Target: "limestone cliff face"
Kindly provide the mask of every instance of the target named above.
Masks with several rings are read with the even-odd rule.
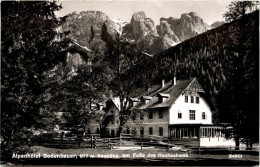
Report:
[[[177,26],[172,26],[175,27],[174,30],[176,32],[177,36],[179,36],[181,41],[188,39],[204,32],[207,31],[207,27],[205,23],[203,21],[196,13],[192,12],[190,13],[186,13],[181,15],[179,27]]]
[[[102,52],[106,49],[104,41],[102,41],[101,37],[102,27],[105,23],[109,35],[114,36],[118,33],[121,35],[132,41],[145,43],[147,48],[155,54],[160,52],[183,41],[193,37],[206,31],[210,28],[197,14],[193,12],[187,13],[182,14],[180,19],[171,17],[167,18],[160,18],[160,25],[155,26],[154,21],[151,19],[146,17],[146,14],[142,11],[134,13],[131,19],[129,24],[121,20],[111,20],[108,16],[101,12],[97,11],[86,11],[88,12],[75,13],[69,14],[65,24],[61,27],[66,31],[68,30],[71,32],[69,37],[75,40],[82,46],[97,50],[97,49]]]
[[[191,13],[186,13],[182,14],[180,19],[175,18],[171,17],[167,18],[161,18],[160,21],[160,25],[157,26],[157,30],[159,35],[165,36],[166,35],[170,38],[176,43],[179,43],[183,41],[193,37],[206,31],[207,31],[207,24],[205,24],[201,18],[195,13],[193,12],[189,12]]]
[[[162,42],[162,46],[163,50],[175,45],[181,42],[180,41],[180,40],[178,36],[176,36],[176,35],[171,27],[171,24],[170,23],[173,18],[166,19],[162,18],[161,20],[160,18],[160,25],[158,26],[157,27],[158,34],[160,35],[162,41],[160,42]]]
[[[95,57],[97,53],[91,52],[91,50],[98,52],[98,54],[103,54],[106,49],[106,44],[101,38],[102,30],[104,25],[106,25],[107,31],[109,35],[114,36],[118,31],[116,28],[117,26],[115,22],[111,20],[108,16],[101,12],[97,11],[85,11],[78,13],[74,12],[68,15],[65,22],[59,30],[64,32],[69,31],[68,37],[74,41],[72,45],[76,45],[77,49],[90,50],[90,51],[85,54],[71,53],[67,55],[67,60],[63,64],[58,66],[57,70],[61,73],[68,73],[75,72],[78,66],[90,61],[91,57]]]
[[[158,36],[154,23],[155,22],[151,19],[146,17],[145,13],[142,11],[133,14],[131,20],[129,24],[125,26],[124,31],[125,32],[127,37],[138,41],[139,40],[143,40],[147,35],[155,37],[159,37]]]
[[[130,41],[138,43],[142,43],[146,48],[144,48],[152,54],[157,54],[166,49],[204,32],[208,30],[209,26],[203,22],[203,21],[197,14],[193,12],[187,13],[182,14],[179,19],[171,17],[167,18],[161,18],[159,25],[155,26],[154,21],[151,19],[146,17],[146,14],[142,11],[134,13],[129,23],[124,21],[115,19],[111,19],[105,14],[101,12],[97,11],[84,11],[76,14],[76,12],[69,14],[65,22],[62,27],[62,31],[70,31],[69,38],[75,40],[79,46],[88,48],[88,49],[97,51],[102,54],[106,51],[106,44],[101,38],[102,30],[104,25],[106,26],[108,34],[112,37],[115,37],[118,32],[121,36],[122,35]],[[80,57],[71,55],[73,56],[68,57],[69,61],[67,62],[72,62],[73,65],[81,64],[85,62],[87,58],[81,55],[82,60],[78,61]],[[90,55],[95,57],[94,53],[88,53]],[[211,26],[217,26],[217,23],[216,23]]]
[[[102,26],[105,24],[107,26],[107,30],[110,35],[114,35],[118,32],[115,28],[115,24],[108,16],[101,12],[97,11],[83,11],[78,14],[74,12],[74,13],[68,15],[68,17],[62,27],[64,31],[70,31],[69,37],[77,41],[80,45],[85,46],[91,49],[91,48],[95,47],[96,43],[96,42],[100,42],[101,38]]]

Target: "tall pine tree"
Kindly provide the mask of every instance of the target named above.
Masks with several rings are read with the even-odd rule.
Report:
[[[68,43],[62,39],[63,34],[57,34],[57,27],[60,26],[63,20],[55,17],[55,12],[62,8],[54,2],[43,1],[39,2],[11,1],[1,2],[1,31],[2,35],[1,52],[2,52],[1,59],[1,102],[2,106],[1,117],[1,134],[3,138],[2,147],[2,159],[3,155],[7,156],[17,147],[27,143],[31,134],[26,130],[39,124],[47,124],[43,121],[38,121],[41,119],[40,108],[43,99],[42,95],[46,89],[44,82],[46,77],[44,72],[50,70],[59,62],[63,61],[66,55],[64,50],[68,45]]]

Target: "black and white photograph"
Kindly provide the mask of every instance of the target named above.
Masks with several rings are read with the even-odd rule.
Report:
[[[1,1],[1,106],[0,165],[89,166],[259,166],[259,1],[206,0],[202,1],[193,0],[183,1],[162,0],[153,1],[139,0],[32,1]]]

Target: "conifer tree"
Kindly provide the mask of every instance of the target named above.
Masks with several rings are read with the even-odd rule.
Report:
[[[14,1],[5,1],[1,3],[1,32],[2,36],[1,47],[1,102],[2,106],[1,115],[1,134],[3,138],[3,142],[1,144],[2,154],[2,158],[6,158],[17,147],[28,142],[30,136],[29,128],[37,126],[37,123],[41,127],[44,123],[47,127],[48,122],[41,121],[41,114],[40,107],[45,98],[42,96],[46,89],[44,82],[46,77],[45,72],[51,69],[59,62],[63,61],[66,55],[64,50],[68,45],[67,40],[63,40],[64,34],[60,34],[55,30],[62,23],[63,19],[56,18],[55,11],[61,10],[61,6],[57,5],[56,2],[42,1],[36,2]],[[51,114],[46,114],[50,116]]]

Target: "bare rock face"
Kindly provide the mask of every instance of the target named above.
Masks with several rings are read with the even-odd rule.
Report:
[[[145,44],[147,51],[153,54],[157,54],[166,49],[177,44],[178,43],[180,43],[179,39],[175,34],[171,28],[171,25],[166,21],[162,21],[160,26],[155,27],[153,19],[147,18],[146,17],[145,13],[141,11],[141,12],[134,13],[131,20],[129,24],[124,27],[124,31],[126,35],[127,38],[134,40],[137,42],[141,42]]]
[[[140,12],[134,13],[130,22],[130,24],[126,25],[124,31],[125,31],[128,38],[131,38],[135,40],[140,40],[144,39],[147,35],[154,36],[154,37],[158,36],[153,20],[149,18],[146,18],[146,16],[144,12],[142,11]]]
[[[164,19],[166,18],[161,18],[160,21],[160,25],[158,26],[157,27],[158,34],[163,38],[160,39],[164,40],[161,42],[165,43],[163,45],[164,50],[166,47],[166,49],[179,43],[180,43],[180,40],[178,36],[176,36],[176,35],[171,27],[171,24],[172,20],[177,20],[175,19],[171,17],[172,18]]]
[[[188,13],[186,13],[182,14],[180,19],[172,18],[173,17],[165,18],[161,18],[160,21],[160,25],[158,26],[157,27],[158,34],[164,36],[167,34],[167,36],[173,40],[176,44],[181,42],[185,40],[193,37],[206,31],[207,31],[207,26],[203,21],[196,13],[192,12]]]
[[[176,35],[179,36],[180,40],[183,41],[187,39],[191,38],[206,31],[207,31],[207,27],[205,23],[203,21],[196,13],[192,12],[190,13],[186,13],[181,15],[179,27],[178,26],[174,26],[176,27],[174,31],[175,31]]]
[[[138,43],[139,42],[145,45],[146,49],[152,54],[156,54],[183,41],[193,37],[206,31],[212,27],[208,25],[194,12],[186,13],[182,14],[180,19],[171,17],[167,18],[160,18],[160,25],[156,26],[155,25],[153,20],[146,17],[146,14],[142,11],[134,13],[129,23],[123,22],[125,21],[115,19],[111,20],[108,16],[101,12],[97,11],[85,11],[79,13],[79,14],[75,12],[68,15],[66,21],[62,27],[62,30],[66,31],[70,31],[69,37],[77,42],[80,46],[89,48],[91,50],[95,50],[103,54],[106,49],[106,44],[101,38],[102,30],[104,25],[106,25],[107,31],[111,37],[115,37],[117,33],[122,35],[130,41]],[[73,56],[69,58],[73,59]],[[77,62],[76,60],[71,62]],[[83,57],[83,61],[85,60]]]
[[[115,24],[115,26],[114,27],[119,34],[122,35],[123,30],[124,26],[128,24],[128,23],[122,20],[118,19],[112,19],[112,20]]]
[[[68,15],[68,17],[62,27],[64,31],[70,31],[69,37],[76,40],[80,45],[85,46],[91,49],[92,48],[97,44],[95,43],[101,40],[102,25],[103,27],[104,23],[107,27],[108,34],[115,35],[117,32],[115,28],[115,24],[108,16],[103,13],[99,11],[83,11],[78,14],[75,12],[71,14]]]
[[[64,32],[69,31],[68,37],[74,41],[74,45],[77,45],[77,47],[82,49],[95,51],[101,54],[106,51],[106,44],[101,38],[102,30],[105,24],[109,35],[114,36],[118,33],[116,27],[115,22],[111,20],[108,16],[103,13],[99,11],[84,11],[79,13],[74,12],[68,15],[65,22],[59,30]],[[57,68],[61,73],[70,73],[75,71],[79,65],[89,62],[91,58],[97,56],[95,52],[89,52],[80,55],[76,53],[72,53],[67,55],[67,60],[61,65]]]

